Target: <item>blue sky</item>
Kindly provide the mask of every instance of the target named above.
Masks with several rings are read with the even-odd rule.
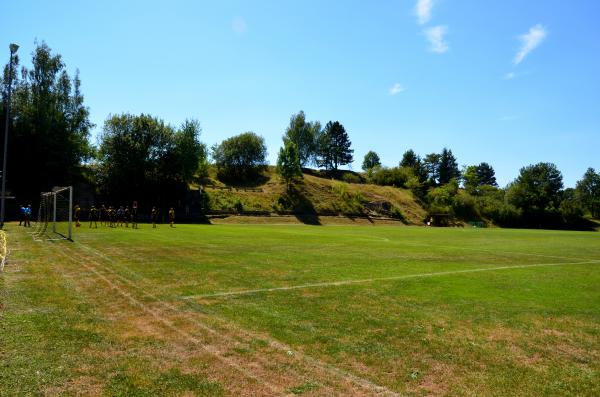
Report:
[[[8,43],[17,42],[23,64],[28,64],[35,39],[44,40],[54,50],[61,54],[70,72],[80,69],[83,91],[98,133],[107,115],[124,112],[149,113],[177,126],[188,117],[200,120],[203,129],[202,140],[210,145],[247,130],[266,137],[270,162],[274,162],[290,115],[304,109],[309,120],[339,120],[347,129],[355,150],[353,169],[358,170],[367,151],[376,150],[385,165],[394,166],[409,147],[422,155],[450,147],[461,165],[489,162],[495,169],[501,186],[513,180],[522,166],[542,161],[554,162],[563,173],[566,186],[573,186],[589,166],[600,169],[600,1],[564,0],[525,1],[521,0],[267,1],[9,1],[0,2],[0,48],[4,48],[8,60]]]

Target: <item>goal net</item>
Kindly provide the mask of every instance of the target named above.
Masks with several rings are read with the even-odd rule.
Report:
[[[73,191],[72,186],[68,187],[56,187],[50,192],[45,192],[41,193],[37,221],[33,232],[32,232],[34,239],[67,239],[72,240],[73,206]]]

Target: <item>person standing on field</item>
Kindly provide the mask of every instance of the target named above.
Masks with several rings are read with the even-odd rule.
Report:
[[[29,206],[24,207],[24,227],[31,227],[30,222],[32,212],[31,207],[31,205],[27,205]]]
[[[120,206],[117,210],[116,212],[117,226],[122,226],[123,224],[123,219],[124,211],[122,206]]]
[[[89,228],[91,228],[93,223],[95,224],[95,228],[99,227],[98,226],[97,222],[98,220],[98,212],[97,208],[93,205],[92,204],[89,215],[89,222],[90,220]]]
[[[128,225],[131,220],[131,214],[128,206],[126,206],[124,210],[123,216],[125,224],[125,227],[129,227]]]
[[[81,209],[79,205],[77,204],[76,203],[74,210],[74,217],[75,225],[76,227],[80,227],[80,215]]]
[[[133,201],[132,209],[131,214],[131,220],[133,230],[138,228],[137,218],[138,204],[138,202],[137,201]]]
[[[168,215],[169,217],[170,227],[174,227],[175,217],[175,212],[173,207],[172,206],[169,210]]]
[[[157,208],[154,205],[151,211],[151,217],[152,227],[155,228],[156,228],[156,224],[157,220],[158,212]]]
[[[99,209],[99,219],[101,226],[106,226],[107,209],[106,208],[104,204],[103,203]]]
[[[25,221],[25,217],[26,209],[25,205],[19,205],[19,211],[20,215],[19,226],[21,226]]]

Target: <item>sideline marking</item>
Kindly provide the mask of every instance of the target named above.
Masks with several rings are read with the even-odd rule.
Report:
[[[376,281],[398,280],[405,279],[450,275],[468,273],[503,270],[519,268],[571,265],[594,264],[600,263],[600,260],[592,260],[594,261],[555,263],[550,263],[523,265],[506,266],[458,270],[452,271],[424,273],[398,276],[384,277],[366,279],[334,281],[330,282],[311,283],[299,285],[283,287],[277,287],[261,289],[247,290],[224,292],[199,295],[184,296],[180,299],[192,299],[213,298],[252,294],[266,292],[282,291],[311,288],[320,287],[329,287],[368,283]]]

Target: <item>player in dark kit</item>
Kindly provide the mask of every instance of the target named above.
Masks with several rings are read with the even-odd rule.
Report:
[[[80,227],[80,215],[81,209],[79,205],[75,205],[74,212],[74,219],[76,227]]]
[[[158,215],[158,211],[156,207],[154,206],[151,211],[151,221],[154,229],[155,227],[156,229],[156,224]]]
[[[169,210],[168,215],[169,217],[170,227],[174,227],[175,217],[175,212],[173,207],[172,206]]]
[[[129,227],[128,225],[131,220],[131,215],[130,210],[128,206],[126,206],[123,213],[123,218],[125,223],[125,227]]]
[[[89,217],[90,225],[89,223],[89,228],[91,228],[93,223],[95,224],[95,228],[99,227],[98,226],[97,220],[98,222],[98,210],[93,204],[91,208],[90,207]]]
[[[137,201],[133,201],[133,203],[131,213],[131,218],[132,228],[137,229],[138,227],[137,219],[138,205]]]
[[[102,204],[98,211],[99,213],[99,218],[100,224],[105,226],[107,223],[107,210],[104,204]]]
[[[115,209],[111,206],[110,205],[108,209],[109,227],[114,228],[115,226]]]
[[[116,211],[116,218],[117,226],[122,226],[123,224],[123,217],[124,211],[122,206],[120,206]]]

